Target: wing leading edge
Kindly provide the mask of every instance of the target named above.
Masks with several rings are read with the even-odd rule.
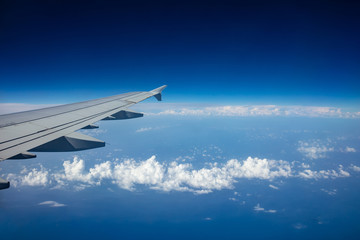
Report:
[[[161,102],[161,92],[167,85],[163,86],[147,92],[133,92],[82,102],[29,111],[3,115],[0,116],[0,161],[8,159],[23,159],[36,157],[36,155],[28,152],[50,152],[77,151],[106,146],[103,141],[75,132],[76,130],[98,128],[93,123],[102,120],[109,120],[128,119],[142,117],[144,114],[134,112],[126,109],[137,103],[153,96]],[[8,187],[8,182],[0,178],[0,189]]]

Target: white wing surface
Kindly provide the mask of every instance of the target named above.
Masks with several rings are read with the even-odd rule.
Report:
[[[129,119],[143,116],[143,114],[127,110],[127,108],[154,95],[160,102],[162,90],[167,86],[165,85],[148,92],[131,92],[109,97],[76,103],[10,114],[0,115],[0,161],[7,159],[20,159],[36,157],[36,155],[28,152],[58,152],[83,150],[105,146],[104,142],[95,138],[81,134],[74,131],[84,128],[96,128],[96,126],[91,124],[101,120],[106,120]],[[0,189],[6,187],[7,181],[0,179]]]

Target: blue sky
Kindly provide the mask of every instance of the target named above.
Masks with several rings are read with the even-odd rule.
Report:
[[[128,91],[149,90],[167,83],[166,98],[168,102],[199,102],[233,104],[268,104],[338,106],[356,108],[360,102],[359,59],[360,18],[357,11],[360,4],[348,1],[164,1],[42,1],[34,2],[22,1],[2,1],[1,6],[0,31],[0,75],[1,81],[0,102],[45,103],[66,103],[110,95]]]

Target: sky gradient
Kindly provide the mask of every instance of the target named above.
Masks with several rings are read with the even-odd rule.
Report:
[[[360,239],[360,140],[360,83],[359,79],[360,59],[360,4],[353,1],[270,1],[266,0],[236,1],[104,1],[68,1],[64,0],[30,1],[5,0],[0,2],[0,114],[104,97],[130,91],[149,90],[167,84],[162,103],[153,98],[131,107],[133,111],[145,112],[145,117],[121,121],[99,121],[99,128],[80,132],[106,142],[106,147],[77,152],[37,153],[37,158],[23,161],[3,161],[0,165],[0,177],[11,182],[11,188],[0,192],[0,232],[3,239],[197,239]]]
[[[0,75],[1,81],[0,102],[45,103],[66,103],[110,95],[128,91],[149,90],[164,84],[170,85],[165,94],[168,102],[217,102],[229,104],[264,104],[337,106],[356,107],[360,102],[359,59],[360,18],[358,14],[359,4],[352,1],[257,1],[38,1],[2,1],[0,8]]]

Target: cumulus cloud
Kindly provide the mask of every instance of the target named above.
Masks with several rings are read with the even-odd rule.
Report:
[[[63,170],[51,173],[40,165],[40,169],[23,170],[19,175],[13,174],[8,174],[8,179],[11,180],[14,186],[49,186],[53,188],[72,188],[79,191],[92,186],[99,186],[105,182],[114,184],[123,189],[134,191],[138,185],[144,185],[151,189],[168,192],[173,191],[183,191],[192,192],[198,194],[204,194],[209,193],[215,190],[230,189],[234,189],[234,184],[240,179],[257,179],[270,181],[277,178],[281,178],[296,177],[306,179],[331,179],[351,176],[348,172],[344,170],[341,164],[337,170],[315,170],[300,168],[300,170],[295,170],[294,165],[282,160],[272,160],[249,157],[244,160],[231,159],[224,163],[211,163],[200,169],[195,169],[191,163],[187,163],[175,161],[167,163],[157,161],[155,155],[144,161],[136,161],[133,159],[117,159],[111,162],[107,161],[96,164],[90,168],[86,168],[84,160],[76,156],[71,160],[63,161]],[[278,187],[269,183],[269,188],[278,189]],[[236,191],[234,195],[240,195]],[[352,169],[357,169],[355,165]]]
[[[161,163],[153,156],[144,161],[136,161],[133,159],[117,160],[113,162],[108,161],[97,164],[93,167],[87,170],[83,160],[76,156],[70,161],[64,161],[63,166],[63,171],[49,174],[47,170],[41,167],[41,170],[33,169],[29,172],[27,171],[20,175],[9,174],[9,178],[14,180],[20,185],[31,186],[46,185],[53,182],[57,188],[69,185],[70,182],[78,182],[73,186],[77,186],[77,191],[92,185],[100,185],[103,180],[108,180],[117,185],[121,188],[129,190],[135,190],[136,185],[147,185],[149,188],[164,191],[187,191],[202,194],[212,192],[213,190],[232,189],[235,182],[241,178],[252,178],[268,180],[280,177],[287,177],[291,176],[291,168],[289,162],[248,157],[246,160],[242,161],[236,159],[232,159],[223,164],[215,163],[203,168],[198,169],[194,169],[191,163],[179,163],[175,161],[170,163]]]
[[[96,165],[92,168],[90,168],[88,172],[85,169],[85,165],[84,161],[77,156],[75,156],[72,161],[64,161],[63,166],[64,170],[63,173],[57,173],[53,175],[55,179],[60,185],[64,185],[67,182],[76,181],[85,183],[89,185],[100,185],[102,179],[106,178],[110,178],[112,174],[111,165],[109,161],[104,162]],[[77,185],[79,191],[88,185]]]
[[[169,164],[162,164],[155,160],[155,155],[143,162],[137,162],[133,160],[126,160],[114,166],[113,171],[113,181],[122,188],[132,190],[135,184],[145,184],[150,186],[150,188],[165,191],[191,191],[199,194],[208,193],[214,190],[231,189],[238,178],[248,178],[271,179],[278,177],[287,177],[291,175],[290,165],[286,162],[254,158],[249,157],[243,162],[234,159],[230,160],[220,167],[216,164],[210,165],[210,168],[193,169],[192,165],[188,163],[181,163],[173,162]]]
[[[45,205],[51,207],[63,207],[67,205],[60,203],[59,203],[55,201],[45,201],[38,204],[39,205]]]
[[[33,168],[33,169],[29,171],[25,169],[22,172],[23,175],[9,174],[7,178],[11,181],[12,185],[17,186],[17,185],[28,186],[43,186],[47,185],[50,181],[49,176],[49,172],[44,168],[40,165],[40,169]]]
[[[325,158],[327,152],[333,152],[334,150],[334,148],[333,147],[329,147],[316,141],[309,142],[299,141],[299,147],[296,149],[306,157],[310,159],[314,159]]]
[[[360,167],[357,166],[352,164],[350,167],[351,169],[357,172],[360,172]]]
[[[125,189],[132,190],[135,184],[141,184],[150,185],[156,188],[157,185],[159,189],[164,185],[165,171],[164,165],[155,160],[155,156],[152,157],[142,162],[137,162],[131,159],[125,161],[115,165],[113,171],[113,181],[120,187]]]
[[[330,178],[349,177],[350,175],[350,173],[344,170],[342,165],[339,165],[338,171],[334,170],[323,170],[315,171],[308,169],[305,170],[301,172],[299,172],[299,177],[306,179],[320,179],[324,178],[326,179]]]

